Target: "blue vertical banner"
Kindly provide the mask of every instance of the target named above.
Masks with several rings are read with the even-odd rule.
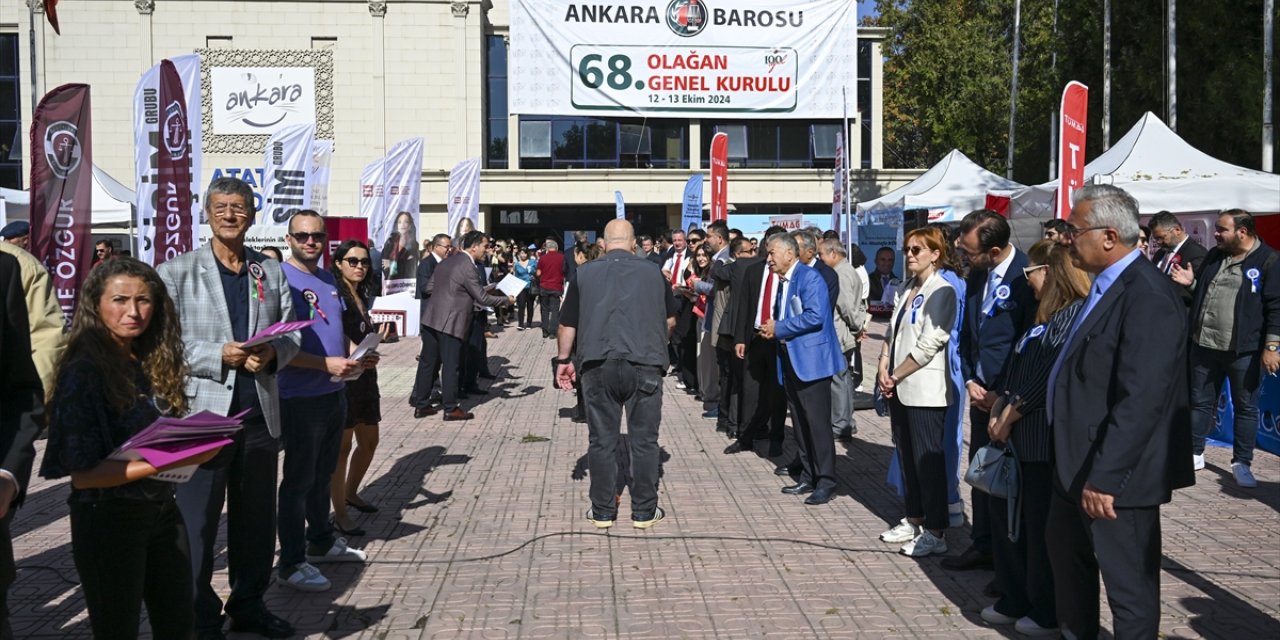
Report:
[[[1276,423],[1280,414],[1280,377],[1263,374],[1258,402],[1259,422],[1255,444],[1257,449],[1280,455],[1280,426]],[[1230,396],[1230,382],[1224,379],[1215,412],[1214,431],[1208,435],[1208,440],[1230,447],[1234,439],[1234,407]]]
[[[615,209],[616,207],[615,215],[616,219],[626,219],[624,201],[623,196],[620,191],[615,191]]]
[[[683,231],[688,230],[691,225],[701,227],[703,194],[703,174],[693,174],[686,184],[683,197],[683,210],[680,228]]]

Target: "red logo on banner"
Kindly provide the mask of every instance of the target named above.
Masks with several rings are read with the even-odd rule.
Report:
[[[91,166],[90,88],[84,84],[67,84],[54,89],[44,96],[35,110],[31,135],[31,179],[30,202],[32,253],[44,263],[53,277],[53,288],[64,316],[64,325],[70,326],[81,287],[92,264],[93,256],[90,232],[92,183]]]
[[[714,135],[711,143],[710,154],[711,170],[710,174],[711,182],[711,221],[727,220],[727,153],[728,137],[726,133],[721,132]]]
[[[162,150],[153,156],[156,174],[156,229],[154,262],[157,266],[192,249],[190,141],[188,117],[182,82],[175,65],[167,59],[161,62],[159,74],[159,97],[164,119],[159,131]]]
[[[1088,87],[1078,82],[1070,81],[1064,89],[1061,102],[1060,119],[1060,145],[1058,162],[1059,172],[1059,183],[1056,218],[1066,219],[1070,214],[1072,193],[1084,183],[1085,148],[1087,127]]]

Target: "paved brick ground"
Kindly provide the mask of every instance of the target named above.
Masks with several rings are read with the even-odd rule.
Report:
[[[883,483],[890,447],[887,420],[858,411],[859,435],[838,459],[841,496],[827,506],[811,507],[781,493],[770,461],[747,454],[724,456],[726,442],[700,414],[701,406],[667,380],[661,440],[665,453],[660,499],[668,519],[648,532],[619,527],[599,534],[586,521],[585,428],[568,420],[572,396],[550,388],[551,341],[509,328],[491,342],[490,353],[499,377],[471,423],[443,423],[438,417],[415,421],[405,401],[412,383],[416,338],[388,346],[380,374],[384,395],[381,444],[363,495],[382,509],[358,521],[370,534],[351,541],[370,552],[370,564],[325,569],[336,586],[326,594],[302,594],[272,586],[268,605],[312,638],[499,638],[992,637],[1013,635],[1012,629],[985,627],[977,614],[990,601],[981,594],[990,574],[941,571],[936,557],[919,561],[901,556],[875,536],[900,516],[900,501]],[[1164,553],[1161,630],[1165,637],[1280,638],[1280,486],[1280,460],[1262,453],[1254,466],[1261,486],[1248,492],[1237,489],[1229,473],[1229,450],[1216,448],[1208,452],[1209,467],[1163,511]],[[20,576],[8,595],[18,638],[84,638],[90,636],[70,554],[65,483],[36,480],[13,528]],[[946,534],[953,551],[967,547],[967,528]]]

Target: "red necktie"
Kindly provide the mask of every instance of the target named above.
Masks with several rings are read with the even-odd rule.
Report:
[[[674,259],[672,275],[672,284],[677,285],[679,284],[681,261],[682,253],[677,253]]]
[[[773,276],[766,269],[765,278],[765,282],[763,294],[763,302],[761,305],[760,320],[759,324],[763,326],[769,322],[771,318],[770,308],[772,303],[772,299],[771,294],[772,290]]]

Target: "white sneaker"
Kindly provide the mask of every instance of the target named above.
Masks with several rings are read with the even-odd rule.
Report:
[[[1193,470],[1197,471],[1205,469],[1205,456],[1202,454],[1197,455],[1193,453]]]
[[[677,381],[676,384],[676,388],[682,390],[688,389],[687,388],[687,387],[683,382]]]
[[[980,617],[986,622],[993,625],[1006,625],[1018,622],[1018,618],[1008,616],[997,611],[993,604],[984,608],[980,613]]]
[[[1257,488],[1257,482],[1251,470],[1250,465],[1239,462],[1232,462],[1232,471],[1238,486],[1242,488]]]
[[[923,557],[936,554],[945,554],[947,551],[947,546],[944,539],[933,534],[927,530],[923,530],[918,537],[902,546],[899,552],[905,555],[913,557]]]
[[[948,504],[949,520],[949,526],[955,528],[963,526],[964,520],[964,508],[965,504],[963,500]]]
[[[306,558],[308,562],[318,563],[363,562],[367,561],[367,555],[364,551],[347,546],[346,539],[339,537],[334,542],[330,549],[323,555],[317,555],[307,554]]]
[[[322,592],[328,590],[331,586],[330,581],[314,566],[306,562],[295,565],[293,572],[280,583],[283,585],[300,591],[315,592]]]
[[[908,542],[919,536],[921,531],[920,527],[910,523],[905,517],[895,526],[879,535],[879,539],[884,542],[889,543],[901,543]]]
[[[1058,636],[1061,630],[1057,627],[1049,628],[1042,627],[1029,617],[1023,617],[1016,621],[1015,626],[1015,630],[1022,635],[1033,637],[1039,637]]]

